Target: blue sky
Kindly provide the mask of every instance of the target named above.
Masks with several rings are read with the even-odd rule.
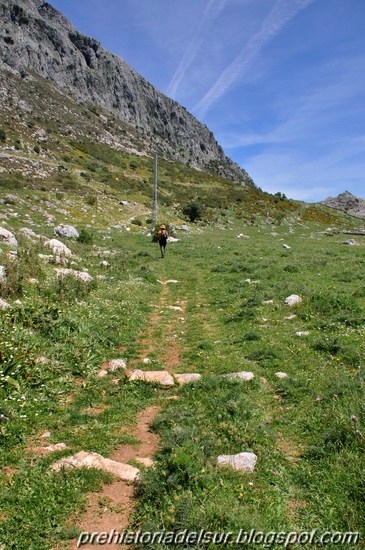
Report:
[[[230,157],[247,170],[257,185],[272,193],[280,191],[289,197],[307,201],[317,201],[347,190],[365,199],[365,0],[183,0],[50,0],[51,4],[64,13],[80,31],[97,39],[108,49],[123,58],[157,88],[183,105],[214,132],[216,138]]]

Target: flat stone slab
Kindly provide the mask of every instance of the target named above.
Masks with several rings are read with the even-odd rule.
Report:
[[[254,373],[252,372],[246,371],[242,371],[240,372],[232,373],[225,375],[226,378],[231,379],[235,379],[239,380],[248,381],[252,380],[254,377]]]
[[[217,457],[217,462],[219,466],[227,466],[237,470],[243,470],[251,473],[254,469],[257,461],[257,457],[254,453],[248,452],[242,452],[235,455],[221,455]]]
[[[184,384],[193,382],[201,379],[201,375],[197,373],[184,373],[180,374],[174,374],[174,376],[180,385],[184,385]]]
[[[154,383],[158,383],[163,386],[174,386],[174,380],[172,376],[166,371],[144,371],[137,369],[131,372],[129,377],[129,381],[140,380],[147,382]]]
[[[105,458],[98,453],[92,452],[81,451],[73,456],[63,458],[51,465],[51,470],[58,471],[64,468],[67,470],[75,468],[95,468],[101,470],[107,471],[125,481],[137,481],[140,471],[139,469],[127,464],[121,463]]]

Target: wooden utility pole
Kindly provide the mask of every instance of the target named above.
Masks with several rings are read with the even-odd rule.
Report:
[[[151,226],[152,231],[154,231],[156,227],[157,223],[158,209],[158,179],[157,175],[158,171],[158,162],[157,153],[155,153],[154,156],[154,180],[153,184],[152,203],[152,216],[151,214],[152,222],[152,228]]]

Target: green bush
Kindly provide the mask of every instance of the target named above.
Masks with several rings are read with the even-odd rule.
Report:
[[[6,140],[6,133],[1,127],[0,129],[0,142],[5,142]]]
[[[86,228],[82,228],[79,233],[79,237],[77,239],[78,242],[85,244],[92,244],[93,240],[93,233],[87,229]]]
[[[184,215],[184,216],[188,216],[191,222],[193,222],[196,220],[200,220],[202,217],[202,208],[200,204],[198,202],[194,201],[189,203],[184,206],[182,211]]]

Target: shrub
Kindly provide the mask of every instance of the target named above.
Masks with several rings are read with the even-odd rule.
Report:
[[[184,215],[189,217],[190,221],[193,222],[196,220],[200,220],[202,216],[202,207],[195,201],[185,205],[182,210]]]
[[[78,242],[85,244],[91,244],[93,241],[93,233],[85,228],[82,228],[79,233],[79,237],[77,239]]]
[[[6,135],[5,131],[1,128],[0,129],[0,142],[5,142],[6,140]]]
[[[97,205],[97,197],[94,195],[88,195],[85,197],[85,201],[88,205],[93,206]]]

